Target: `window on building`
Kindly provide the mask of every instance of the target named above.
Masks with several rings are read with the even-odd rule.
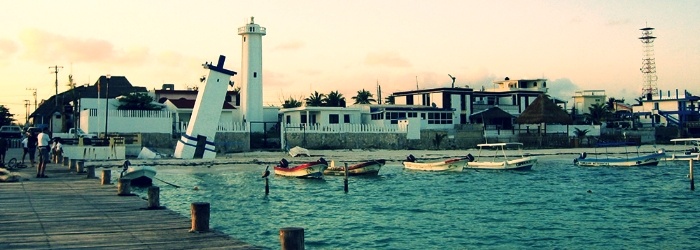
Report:
[[[412,105],[414,104],[413,100],[413,96],[412,95],[408,95],[407,97],[406,95],[406,104],[408,105]]]
[[[348,114],[344,114],[344,123],[350,123],[350,115]]]
[[[410,118],[414,118],[417,117],[417,112],[408,112],[407,116]]]
[[[328,118],[329,120],[329,124],[339,124],[339,115],[337,114],[329,114]]]
[[[307,115],[305,114],[301,114],[300,117],[300,121],[301,119],[300,123],[304,124],[307,123]]]
[[[285,120],[286,118],[286,123],[289,124],[291,123],[291,116],[290,115],[286,115]]]
[[[452,113],[446,112],[432,112],[428,113],[428,124],[452,124]]]
[[[253,74],[254,78],[257,78],[257,72],[253,72],[255,73]]]

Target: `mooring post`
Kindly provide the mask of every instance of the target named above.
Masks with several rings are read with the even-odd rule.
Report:
[[[159,196],[160,188],[156,186],[152,186],[148,188],[148,209],[156,209],[160,208],[159,200]]]
[[[210,209],[210,203],[202,202],[195,202],[191,204],[191,230],[188,232],[205,232],[209,231]]]
[[[267,196],[269,193],[269,186],[268,177],[265,177],[265,195]]]
[[[95,166],[93,165],[88,165],[87,168],[87,178],[96,178]]]
[[[695,190],[694,182],[693,165],[693,159],[690,159],[689,162],[689,172],[690,186],[690,190]]]
[[[111,170],[109,169],[103,169],[102,171],[101,180],[101,184],[103,185],[107,185],[111,184]]]
[[[85,173],[85,171],[84,167],[85,161],[83,160],[77,160],[76,167],[77,165],[76,169],[76,173],[80,174],[81,173]]]
[[[119,178],[117,188],[119,197],[120,196],[129,196],[131,195],[130,186],[131,179]]]
[[[304,236],[304,229],[299,227],[287,227],[285,228],[281,228],[279,234],[281,246],[281,250],[301,250],[305,249]]]
[[[69,172],[71,172],[75,169],[77,169],[77,159],[70,159],[69,162]]]
[[[344,190],[346,194],[349,191],[348,186],[348,165],[346,162],[344,165],[344,171],[345,175],[344,180]]]

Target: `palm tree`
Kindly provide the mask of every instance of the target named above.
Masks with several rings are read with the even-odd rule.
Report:
[[[591,106],[587,109],[589,109],[589,113],[585,115],[588,121],[594,123],[592,124],[600,125],[602,121],[607,119],[611,112],[605,107],[605,104],[601,103],[594,103],[596,104],[591,104]]]
[[[323,101],[325,97],[325,94],[318,93],[317,91],[314,91],[314,93],[308,97],[306,99],[305,97],[306,106],[323,106]]]
[[[298,100],[292,97],[289,97],[287,100],[286,99],[282,105],[283,108],[292,108],[301,107],[302,105],[302,103]]]
[[[323,100],[324,106],[335,107],[345,107],[346,105],[345,97],[337,91],[331,91]]]
[[[376,100],[372,98],[373,96],[370,92],[364,89],[360,90],[362,91],[358,91],[356,96],[355,96],[351,98],[355,100],[355,104],[371,104],[372,102],[376,102]]]
[[[385,104],[395,104],[395,96],[393,95],[389,95],[391,96],[387,96],[385,99]]]

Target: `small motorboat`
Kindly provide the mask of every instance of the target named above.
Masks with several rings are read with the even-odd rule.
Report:
[[[511,142],[505,143],[478,144],[479,149],[479,153],[475,161],[467,163],[466,168],[470,169],[487,170],[530,170],[537,162],[537,158],[533,156],[526,156],[522,151],[523,144],[516,142]],[[482,157],[482,149],[498,149],[500,152],[494,154],[489,156],[483,155]],[[518,152],[516,155],[511,155],[507,154],[507,149],[516,148]]]
[[[454,158],[433,162],[416,162],[416,159],[413,155],[409,155],[406,160],[402,163],[406,169],[414,170],[429,171],[456,171],[458,172],[463,170],[467,163],[474,160],[474,157],[470,154],[464,157]]]
[[[324,171],[329,166],[326,160],[322,158],[316,161],[304,163],[290,168],[288,161],[283,158],[280,162],[280,164],[274,167],[275,175],[302,178],[322,178]]]
[[[123,163],[123,170],[119,178],[126,179],[131,179],[130,186],[141,187],[146,187],[151,186],[156,174],[156,169],[151,166],[132,166],[128,160]]]
[[[601,166],[622,167],[649,166],[657,166],[660,161],[666,157],[665,150],[660,148],[657,152],[646,154],[640,154],[638,144],[627,142],[614,142],[612,143],[600,143],[597,145],[606,147],[606,153],[604,157],[592,156],[594,157],[588,157],[586,152],[582,152],[578,158],[574,159],[574,165],[586,167],[597,167]],[[625,153],[623,157],[612,157],[607,151],[607,147],[611,147],[613,146],[625,146]],[[627,146],[631,145],[637,145],[637,152],[635,156],[631,152],[627,151]]]
[[[371,160],[351,165],[348,166],[348,176],[369,175],[378,175],[381,168],[387,162],[383,159],[379,159],[377,160]],[[333,160],[330,165],[324,172],[325,175],[345,176],[345,166],[336,166]]]

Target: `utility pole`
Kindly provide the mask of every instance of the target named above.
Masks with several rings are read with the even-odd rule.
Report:
[[[55,104],[58,108],[58,90],[57,92],[58,84],[58,77],[57,77],[59,70],[63,68],[63,66],[60,66],[56,65],[54,66],[50,66],[49,69],[53,69],[54,70],[50,73],[54,73],[55,75],[55,90],[56,90],[54,98],[55,100]]]
[[[25,117],[25,126],[28,122],[29,116],[29,111],[31,104],[30,105],[30,100],[26,100],[26,99],[24,100],[25,104],[25,110],[26,108]]]
[[[34,110],[38,109],[37,108],[37,89],[35,88],[26,88],[26,90],[32,91],[32,92],[34,99]]]

